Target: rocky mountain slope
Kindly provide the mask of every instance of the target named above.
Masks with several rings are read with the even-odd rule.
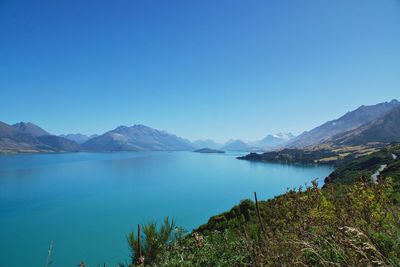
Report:
[[[118,127],[115,129],[97,137],[93,138],[82,144],[83,148],[90,151],[170,151],[189,150],[193,150],[194,146],[187,140],[168,133],[164,131],[160,131],[143,125],[134,125],[130,127],[124,126]]]
[[[36,137],[50,135],[52,135],[46,131],[38,126],[32,123],[28,122],[26,123],[24,122],[20,122],[13,125],[11,126],[14,128],[19,132],[22,133],[29,134]]]
[[[32,123],[18,123],[11,126],[3,122],[0,122],[0,152],[5,153],[35,152],[55,152],[78,151],[82,148],[75,142],[58,136],[52,135],[38,126]]]
[[[340,134],[334,136],[325,142],[335,146],[340,146],[359,145],[378,142],[381,143],[400,142],[400,107],[398,107],[393,109],[389,112],[383,116],[377,119],[350,131]]]
[[[337,119],[325,123],[294,138],[284,146],[288,148],[302,148],[308,146],[317,144],[326,140],[336,135],[350,131],[369,123],[383,116],[395,108],[400,106],[400,102],[396,100],[392,100],[391,102],[386,102],[368,106],[362,106],[353,111],[349,112]]]

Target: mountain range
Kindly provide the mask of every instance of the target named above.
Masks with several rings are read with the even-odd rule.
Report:
[[[238,139],[236,140],[230,140],[225,143],[221,144],[216,142],[211,139],[201,140],[197,140],[192,143],[195,147],[199,149],[201,148],[220,149],[228,151],[266,151],[275,149],[284,144],[293,138],[295,136],[291,133],[279,133],[275,134],[270,134],[258,141],[252,142],[246,142]]]
[[[392,119],[384,116],[395,109],[395,108],[400,107],[400,102],[396,100],[391,101],[368,106],[361,106],[355,110],[349,112],[337,119],[325,123],[309,131],[307,131],[292,139],[283,146],[286,148],[303,148],[309,146],[327,142],[333,144],[354,144],[362,142],[360,138],[352,137],[350,136],[357,135],[362,131],[365,135],[369,132],[369,138],[366,138],[371,142],[386,142],[389,140],[394,141],[398,140],[398,135],[389,133],[388,129],[384,132],[385,129],[378,129],[376,124],[378,120]],[[375,126],[375,132],[371,131],[364,132],[369,128]],[[382,130],[382,134],[376,134],[381,131]],[[395,124],[392,128],[396,128]],[[343,138],[347,140],[345,142]],[[382,125],[385,124],[381,122]],[[391,115],[395,116],[396,114]]]
[[[142,125],[120,126],[101,135],[86,136],[81,134],[53,135],[33,123],[27,122],[22,122],[10,125],[0,121],[0,152],[13,153],[24,152],[40,152],[95,151],[99,152],[114,151],[168,151],[191,150],[206,148],[230,151],[268,151],[286,148],[307,148],[322,145],[327,145],[335,147],[364,145],[370,143],[381,143],[400,142],[400,102],[396,100],[368,106],[362,106],[345,114],[339,118],[325,123],[296,137],[289,133],[280,133],[273,135],[268,135],[264,138],[255,142],[245,142],[241,140],[231,140],[224,144],[220,144],[210,139],[191,141],[172,134]]]
[[[382,116],[355,129],[342,133],[335,135],[329,139],[324,142],[336,146],[362,145],[372,143],[378,142],[383,143],[400,142],[400,106],[394,108]]]
[[[222,149],[228,151],[258,151],[264,148],[272,148],[289,140],[294,135],[280,133],[273,135],[267,135],[264,139],[254,142],[246,142],[239,140],[231,140],[223,144],[220,144],[210,139],[202,140],[190,141],[164,131],[157,130],[144,125],[120,126],[101,135],[93,135],[89,136],[81,134],[64,134],[59,136],[53,135],[33,123],[27,122],[22,122],[11,125],[2,122],[0,129],[0,152],[52,152],[85,151],[107,152],[108,151],[168,151],[191,150],[206,148],[215,149]]]

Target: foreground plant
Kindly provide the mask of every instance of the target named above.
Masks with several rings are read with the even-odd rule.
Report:
[[[170,245],[173,242],[179,239],[184,235],[181,229],[177,228],[173,219],[171,221],[166,216],[163,222],[159,227],[155,221],[143,225],[142,229],[143,233],[142,235],[139,229],[139,233],[136,236],[133,231],[129,233],[127,238],[129,247],[131,252],[131,264],[128,266],[143,265],[146,263],[146,265],[150,265],[154,263],[157,257],[163,253]]]

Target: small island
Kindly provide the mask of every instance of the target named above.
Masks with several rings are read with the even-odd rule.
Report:
[[[203,149],[199,149],[192,152],[203,153],[225,153],[225,151],[215,149],[207,148],[201,148]]]

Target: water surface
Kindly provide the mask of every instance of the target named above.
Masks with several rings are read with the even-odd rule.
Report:
[[[126,242],[126,234],[140,223],[155,219],[160,220],[167,215],[175,218],[177,224],[188,230],[192,229],[207,221],[209,217],[229,209],[243,199],[252,198],[253,191],[257,191],[260,199],[270,198],[285,192],[288,187],[301,186],[317,177],[321,180],[331,172],[333,168],[326,166],[293,166],[250,162],[234,159],[239,153],[217,154],[201,154],[190,152],[143,152],[138,153],[101,153],[97,154],[83,153],[26,155],[0,155],[0,267],[44,266],[49,245],[53,241],[53,266],[76,266],[82,259],[91,266],[106,263],[111,266],[128,259],[128,252]]]

